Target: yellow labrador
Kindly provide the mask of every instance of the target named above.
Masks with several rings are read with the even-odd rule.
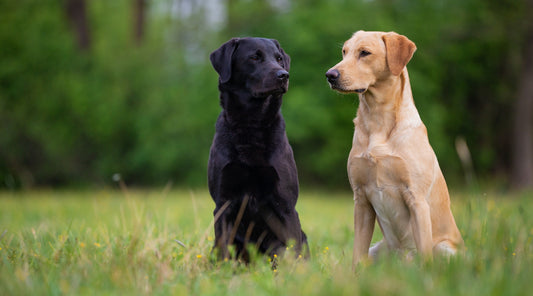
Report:
[[[352,147],[348,160],[348,175],[354,194],[354,265],[369,255],[374,259],[382,250],[405,251],[408,257],[416,250],[426,259],[431,259],[433,254],[454,255],[464,244],[451,211],[448,189],[434,152],[429,143],[426,128],[421,120],[414,103],[406,66],[416,49],[415,44],[404,36],[391,32],[373,32],[357,31],[344,45],[342,51],[343,60],[325,73],[331,88],[343,93],[358,93],[360,102],[357,113]],[[369,249],[376,218],[383,234],[384,239]]]

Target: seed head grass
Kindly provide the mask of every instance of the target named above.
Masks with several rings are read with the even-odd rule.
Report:
[[[124,295],[411,295],[527,295],[533,288],[533,198],[531,194],[513,195],[452,193],[452,210],[467,247],[465,254],[448,259],[438,258],[431,262],[407,261],[394,254],[381,258],[376,262],[363,262],[354,272],[351,265],[353,241],[353,201],[350,193],[302,192],[297,207],[303,228],[308,237],[311,256],[307,260],[293,253],[293,247],[289,244],[284,256],[267,257],[250,250],[254,260],[249,265],[233,260],[217,261],[211,253],[214,239],[213,228],[213,203],[206,191],[105,190],[101,191],[37,191],[0,193],[0,295],[90,295],[99,294]],[[376,227],[373,242],[381,239],[380,229]]]

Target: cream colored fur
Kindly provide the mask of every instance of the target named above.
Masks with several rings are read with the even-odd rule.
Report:
[[[342,93],[358,93],[360,102],[356,118],[354,119],[355,129],[352,148],[348,160],[348,174],[350,183],[354,193],[354,240],[353,261],[354,265],[369,255],[376,257],[383,250],[403,251],[410,256],[416,251],[427,259],[431,259],[434,252],[448,255],[455,254],[464,244],[451,211],[448,189],[434,152],[428,140],[427,132],[414,104],[406,65],[416,49],[415,44],[404,36],[394,33],[358,31],[343,46],[343,60],[329,70],[337,70],[339,74],[338,81],[330,86]],[[376,219],[385,238],[370,249],[371,240]]]

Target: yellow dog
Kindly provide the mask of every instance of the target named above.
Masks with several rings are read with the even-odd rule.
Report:
[[[357,31],[344,45],[342,51],[343,60],[325,73],[331,88],[343,93],[358,93],[360,102],[355,120],[355,129],[352,147],[348,160],[348,175],[354,194],[354,242],[353,261],[354,265],[369,255],[374,259],[382,250],[405,251],[408,257],[416,250],[426,259],[431,259],[433,254],[454,255],[464,244],[451,211],[448,189],[434,152],[429,143],[426,127],[421,120],[414,103],[406,66],[416,49],[415,44],[406,37],[392,32],[373,32]],[[369,249],[376,219],[385,238]]]

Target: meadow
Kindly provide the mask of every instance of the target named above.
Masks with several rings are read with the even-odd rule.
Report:
[[[428,263],[415,260],[408,262],[392,255],[362,266],[354,273],[351,266],[353,204],[350,192],[330,193],[323,191],[302,192],[297,207],[304,230],[308,236],[311,254],[308,260],[287,256],[279,259],[277,268],[273,269],[269,259],[258,255],[253,263],[247,266],[233,261],[215,262],[210,253],[213,242],[213,204],[207,191],[157,190],[108,190],[62,191],[49,190],[0,193],[0,295],[529,295],[533,287],[533,197],[531,193],[513,194],[452,192],[452,209],[467,247],[466,254],[447,260],[440,258]],[[380,231],[376,228],[374,240],[381,239]]]

